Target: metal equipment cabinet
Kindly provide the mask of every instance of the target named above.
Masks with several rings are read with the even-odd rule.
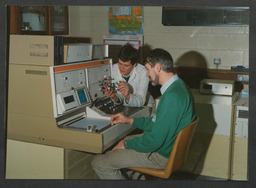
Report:
[[[233,137],[232,141],[232,145],[231,168],[231,179],[234,180],[240,180],[244,181],[248,180],[248,124],[249,110],[248,105],[249,107],[249,102],[248,97],[243,97],[241,96],[238,101],[233,104],[235,109],[234,113],[235,113],[234,117],[235,121],[234,122],[232,135]]]

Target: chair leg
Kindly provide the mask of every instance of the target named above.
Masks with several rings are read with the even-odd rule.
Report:
[[[140,174],[137,179],[137,180],[141,180],[141,179],[143,176],[143,174],[146,180],[146,178],[145,174],[141,173]]]
[[[121,169],[121,172],[123,176],[124,176],[126,180],[141,180],[141,179],[145,174],[137,172],[138,171],[133,171],[125,169]],[[137,175],[138,173],[138,177],[136,177]]]
[[[121,172],[123,176],[124,176],[126,180],[136,180],[134,179],[139,180],[143,180],[140,178],[144,177],[146,181],[147,180],[156,180],[159,178],[146,174],[135,171],[133,171],[125,169],[121,169]],[[135,174],[137,173],[139,174],[137,178],[135,178]],[[130,172],[132,173],[127,173]]]
[[[131,180],[128,174],[127,175],[128,170],[126,169],[121,169],[121,172],[123,176],[124,176],[126,180]]]

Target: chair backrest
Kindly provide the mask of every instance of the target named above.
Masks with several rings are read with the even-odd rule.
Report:
[[[156,169],[137,167],[130,167],[127,169],[131,170],[136,171],[153,176],[158,177],[165,179],[168,179],[172,173],[178,170],[184,163],[186,159],[191,141],[193,137],[195,130],[199,120],[198,116],[195,120],[179,132],[177,136],[174,144],[167,164],[165,168],[166,169]]]
[[[197,126],[199,119],[197,116],[196,120],[195,120],[179,132],[177,136],[170,155],[166,168],[164,169],[164,173],[167,179],[173,172],[174,172],[178,170],[184,163],[187,157],[188,152],[190,144],[194,134],[196,126]]]

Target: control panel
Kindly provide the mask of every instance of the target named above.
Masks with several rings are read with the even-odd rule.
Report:
[[[143,107],[130,107],[119,104],[114,103],[110,98],[105,98],[103,99],[97,100],[92,107],[92,109],[100,115],[109,117],[114,114],[121,113],[127,116],[132,116],[130,115],[134,114],[139,111],[142,110]]]
[[[107,64],[103,66],[97,66],[88,68],[87,71],[88,83],[88,87],[90,91],[90,94],[93,102],[95,100],[98,98],[103,98],[105,95],[101,92],[101,88],[99,85],[99,83],[103,77],[111,77],[112,67],[110,64]]]
[[[57,102],[57,112],[56,116],[58,116],[77,108],[92,104],[91,103],[91,102],[87,87],[86,80],[86,73],[85,69],[79,69],[77,70],[70,70],[62,72],[55,73],[54,77],[55,79],[55,91],[57,99],[56,104]]]
[[[80,63],[74,64],[51,67],[52,77],[52,90],[54,109],[54,118],[60,117],[71,112],[74,112],[78,109],[84,109],[85,112],[85,107],[91,106],[92,102],[97,99],[104,98],[105,95],[101,92],[98,84],[100,79],[105,76],[111,77],[111,61],[109,58],[108,60],[87,62]]]
[[[104,91],[105,88],[108,87],[114,90],[118,89],[117,84],[113,82],[111,71],[112,72],[111,60],[103,60],[101,61],[95,61],[52,67],[53,76],[53,90],[52,88],[53,94],[54,114],[55,118],[61,119],[57,124],[61,127],[65,127],[70,128],[76,126],[82,127],[86,127],[85,130],[87,130],[88,126],[82,123],[81,119],[84,119],[84,117],[96,118],[100,118],[108,120],[105,124],[106,125],[110,124],[110,116],[117,113],[122,113],[129,116],[137,112],[143,108],[129,107],[125,106],[122,104],[116,104],[112,99],[105,96]],[[82,121],[88,123],[86,119]],[[79,121],[80,123],[73,123]],[[93,115],[95,113],[98,115]],[[93,114],[91,113],[93,110]]]
[[[95,102],[93,106],[93,109],[99,113],[100,114],[104,116],[108,115],[112,115],[123,111],[125,107],[125,106],[117,104],[114,103],[111,98],[103,98],[105,99],[100,99],[96,101]]]
[[[71,70],[63,72],[57,73],[55,73],[55,81],[56,93],[60,93],[71,90],[75,88],[87,87],[86,82],[86,76],[85,69],[82,69],[78,70]]]

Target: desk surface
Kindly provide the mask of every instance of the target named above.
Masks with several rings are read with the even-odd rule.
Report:
[[[88,126],[94,126],[93,130],[98,130],[102,129],[111,124],[110,118],[109,120],[105,119],[101,119],[97,118],[88,117],[83,119],[82,119],[72,124],[68,125],[69,128],[76,128],[80,129],[87,130]]]

